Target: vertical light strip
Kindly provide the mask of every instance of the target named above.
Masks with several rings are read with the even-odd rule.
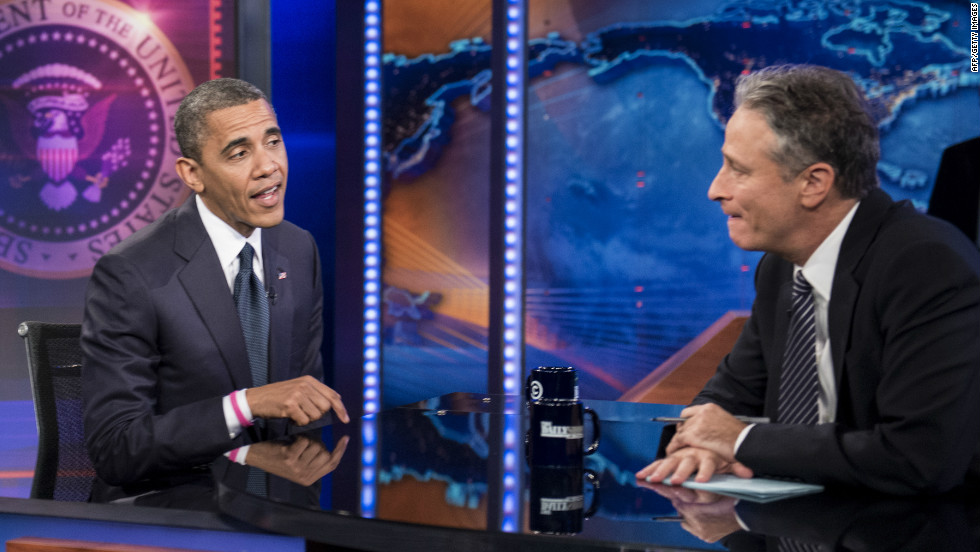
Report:
[[[361,512],[362,517],[375,517],[375,486],[377,435],[374,414],[379,410],[380,400],[381,344],[381,119],[381,0],[367,0],[364,5],[364,141],[363,149],[364,169],[364,187],[363,316],[363,418],[361,434],[362,441]]]
[[[505,395],[514,395],[520,392],[523,361],[523,328],[524,314],[523,287],[524,129],[526,54],[526,0],[507,0],[506,15],[506,43],[505,110],[505,130],[504,246],[503,337],[503,387]],[[506,414],[504,418],[501,529],[507,533],[519,530],[519,514],[522,495],[520,484],[520,471],[522,467],[519,457],[520,416]]]
[[[221,8],[221,0],[210,0],[209,9],[209,78],[214,79],[218,78],[222,75],[221,56],[222,42],[221,35],[223,27]]]

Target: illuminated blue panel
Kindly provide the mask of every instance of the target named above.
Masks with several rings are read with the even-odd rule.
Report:
[[[509,0],[506,9],[506,52],[504,146],[505,155],[504,214],[504,260],[503,325],[502,331],[503,355],[502,378],[504,394],[517,395],[520,391],[523,360],[523,331],[524,309],[523,304],[524,144],[525,42],[526,0]],[[519,516],[521,498],[520,477],[521,463],[518,458],[518,437],[521,433],[519,416],[507,415],[504,422],[501,509],[501,530],[512,533],[520,529]]]
[[[374,518],[376,490],[375,486],[377,438],[374,416],[380,406],[381,324],[381,169],[381,67],[380,62],[381,40],[381,6],[378,0],[367,0],[364,5],[364,141],[363,147],[364,180],[363,291],[363,404],[362,443],[361,516]]]

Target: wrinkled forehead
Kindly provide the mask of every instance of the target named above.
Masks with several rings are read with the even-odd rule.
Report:
[[[225,108],[213,111],[207,115],[207,137],[209,144],[223,150],[227,148],[229,144],[259,140],[268,135],[281,135],[276,116],[270,106],[263,100],[257,100],[246,104]]]
[[[721,151],[727,156],[735,157],[752,155],[762,151],[768,155],[774,151],[778,143],[778,139],[761,112],[745,107],[739,107],[728,121],[725,130],[725,139]]]

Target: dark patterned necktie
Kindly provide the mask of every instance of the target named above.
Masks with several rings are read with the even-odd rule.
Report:
[[[247,242],[239,254],[240,267],[234,283],[234,297],[246,344],[252,378],[252,386],[256,387],[268,384],[269,305],[265,292],[258,278],[253,271],[253,261],[254,249]]]
[[[250,244],[246,243],[238,255],[240,265],[235,280],[233,293],[245,340],[252,377],[252,387],[258,387],[268,383],[268,358],[269,312],[268,300],[261,284],[253,270],[253,262],[254,250]],[[265,472],[250,465],[247,474],[246,491],[263,497],[267,495],[267,485]]]
[[[814,425],[818,420],[818,406],[819,384],[816,358],[814,304],[812,287],[803,276],[802,272],[798,270],[793,283],[793,307],[780,380],[778,400],[778,421],[781,423]]]

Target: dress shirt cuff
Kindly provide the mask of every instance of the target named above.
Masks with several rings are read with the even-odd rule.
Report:
[[[735,443],[734,450],[734,455],[737,456],[738,451],[742,443],[747,436],[749,432],[756,424],[752,423],[754,424],[750,424],[741,431]]]
[[[234,439],[241,433],[243,429],[251,426],[254,422],[251,411],[245,396],[245,389],[233,391],[230,395],[223,397],[223,411],[230,438]]]
[[[251,445],[244,445],[244,446],[234,449],[225,453],[226,457],[233,462],[243,465],[246,465],[246,459],[250,446]]]

